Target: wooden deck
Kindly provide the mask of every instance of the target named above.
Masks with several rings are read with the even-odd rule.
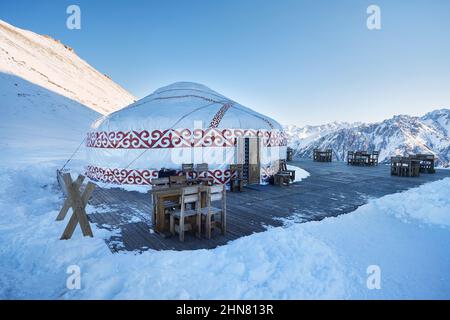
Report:
[[[94,209],[89,215],[89,219],[99,227],[114,230],[115,235],[105,241],[113,253],[122,250],[132,251],[157,250],[187,250],[217,247],[238,238],[266,230],[268,226],[282,226],[290,222],[304,222],[347,213],[366,203],[371,198],[376,198],[412,188],[428,182],[450,177],[450,170],[436,170],[436,174],[423,174],[415,178],[390,176],[390,166],[382,165],[375,167],[353,167],[340,162],[320,163],[309,160],[298,160],[289,163],[305,169],[312,174],[307,179],[289,186],[254,186],[246,187],[243,193],[227,193],[227,216],[228,230],[225,236],[215,233],[211,240],[204,239],[200,240],[187,234],[184,243],[178,241],[178,237],[165,238],[153,232],[151,224],[151,197],[147,194],[125,191],[117,188],[111,189],[96,188],[90,202]]]

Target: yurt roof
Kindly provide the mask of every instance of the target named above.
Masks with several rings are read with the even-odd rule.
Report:
[[[107,131],[128,129],[135,130],[149,129],[190,128],[196,127],[237,128],[249,129],[282,130],[280,124],[270,118],[240,104],[220,94],[201,84],[189,82],[176,82],[176,83],[160,88],[148,96],[130,105],[103,118],[93,125],[94,129]]]

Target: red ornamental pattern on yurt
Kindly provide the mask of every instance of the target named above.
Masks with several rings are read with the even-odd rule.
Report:
[[[207,129],[177,129],[157,130],[149,131],[145,130],[139,131],[96,131],[87,133],[86,146],[92,148],[125,149],[146,149],[169,148],[215,147],[232,147],[236,145],[237,137],[252,137],[257,136],[262,138],[263,145],[267,147],[282,146],[287,146],[287,138],[284,132],[276,130],[231,129],[225,129],[209,128]]]
[[[231,104],[224,104],[220,109],[215,115],[211,121],[209,127],[210,128],[217,128],[225,114],[231,106]]]
[[[141,169],[143,170],[135,169],[122,169],[102,168],[94,166],[86,166],[86,175],[92,180],[105,183],[135,185],[150,185],[153,178],[158,178],[159,172],[158,170]],[[230,178],[230,170],[221,170],[218,169],[214,170],[209,170],[207,176],[212,178],[214,184],[225,184],[229,182]],[[177,174],[181,175],[182,171],[178,171]]]

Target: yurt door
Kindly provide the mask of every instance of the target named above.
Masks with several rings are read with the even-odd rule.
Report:
[[[237,163],[243,164],[243,175],[245,180],[250,184],[260,184],[260,139],[257,137],[243,137],[238,139],[237,144]]]
[[[246,137],[241,140],[242,146],[240,149],[243,151],[242,159],[243,165],[244,177],[248,182],[248,184],[260,184],[260,166],[259,143],[259,137]]]

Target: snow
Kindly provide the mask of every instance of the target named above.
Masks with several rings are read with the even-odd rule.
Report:
[[[15,76],[6,74],[0,73],[0,147],[2,151],[0,158],[0,164],[12,164],[20,162],[26,163],[34,161],[39,161],[61,159],[68,159],[72,153],[80,144],[86,135],[90,122],[99,117],[98,113],[74,101]]]
[[[450,298],[450,258],[448,254],[450,202],[450,179],[441,180],[401,193],[373,200],[352,213],[319,221],[274,228],[236,240],[224,246],[211,250],[181,251],[147,251],[140,254],[135,252],[112,254],[102,240],[111,237],[111,233],[93,226],[95,238],[83,238],[78,228],[72,240],[58,241],[66,222],[54,222],[63,200],[54,183],[55,162],[19,167],[0,168],[0,298],[125,299],[137,298],[212,299],[249,299],[386,298]],[[81,267],[81,290],[66,289],[67,268],[70,264]],[[369,290],[366,285],[367,269],[371,264],[381,267],[381,290]],[[90,206],[88,212],[96,209]]]
[[[39,35],[30,31],[20,29],[0,20],[0,73],[12,74],[29,81],[56,94],[64,96],[81,104],[87,106],[100,113],[107,114],[134,102],[136,98],[114,82],[107,76],[99,72],[83,60],[79,58],[71,48],[48,36]]]

